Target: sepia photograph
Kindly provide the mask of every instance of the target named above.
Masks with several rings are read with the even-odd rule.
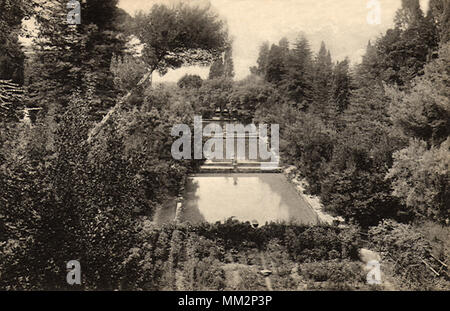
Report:
[[[225,310],[232,307],[273,308],[286,297],[300,297],[305,292],[450,292],[450,0],[0,0],[0,292],[139,292],[168,294],[167,309]]]

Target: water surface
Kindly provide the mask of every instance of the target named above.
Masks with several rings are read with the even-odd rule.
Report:
[[[193,223],[222,221],[232,217],[244,222],[256,220],[261,226],[267,222],[289,222],[311,224],[317,224],[317,215],[301,195],[299,195],[292,184],[288,182],[283,174],[265,174],[202,174],[189,178],[182,213],[182,220]]]

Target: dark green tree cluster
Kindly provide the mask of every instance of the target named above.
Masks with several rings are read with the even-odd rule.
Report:
[[[19,41],[19,37],[22,33],[22,21],[31,17],[34,7],[38,7],[36,1],[14,0],[2,0],[0,3],[0,79],[5,80],[11,80],[15,83],[22,84],[24,83],[25,54],[22,50],[22,46]]]
[[[178,87],[181,88],[200,88],[202,85],[203,81],[201,77],[197,75],[193,75],[185,74],[177,83]]]
[[[183,87],[183,91],[182,96],[184,101],[191,103],[195,113],[202,115],[205,119],[211,117],[216,109],[228,109],[231,113],[233,117],[246,124],[252,122],[255,112],[264,107],[268,107],[272,105],[271,103],[277,104],[285,100],[276,88],[271,85],[266,83],[256,76],[252,76],[242,81],[233,82],[232,80],[225,78],[208,79],[202,82],[201,87]],[[184,77],[178,83],[185,83]]]
[[[226,26],[208,7],[199,7],[180,4],[173,7],[169,7],[165,5],[155,5],[148,14],[141,12],[135,16],[132,25],[132,32],[141,42],[145,44],[143,51],[143,59],[151,73],[156,70],[163,74],[169,69],[175,69],[185,65],[208,65],[223,52],[228,44],[228,38]]]
[[[286,95],[289,101],[299,109],[319,115],[325,120],[329,121],[344,111],[348,104],[352,87],[350,65],[347,59],[333,64],[330,52],[323,41],[318,54],[314,56],[307,38],[301,33],[291,48],[287,38],[281,39],[278,45],[274,44],[270,47],[266,41],[260,48],[256,67],[249,68],[252,74],[259,76],[276,87],[281,92]]]
[[[218,79],[222,78],[229,79],[233,79],[234,75],[235,75],[234,70],[234,65],[232,55],[232,49],[230,45],[223,54],[223,57],[218,57],[211,65],[208,78],[211,79]]]
[[[395,28],[388,30],[385,35],[378,39],[375,45],[374,50],[370,56],[374,58],[368,61],[373,64],[375,61],[378,65],[371,68],[366,68],[374,79],[378,79],[390,84],[408,87],[413,79],[417,76],[423,74],[423,70],[425,63],[435,56],[435,53],[440,42],[439,37],[438,23],[434,15],[441,16],[442,12],[438,12],[442,9],[430,9],[425,15],[422,11],[418,0],[402,0],[402,6],[397,12],[395,19]]]
[[[170,135],[172,124],[192,124],[191,115],[186,113],[193,107],[166,91],[146,85],[129,100],[112,114],[93,140],[87,140],[97,118],[130,88],[137,88],[132,83],[141,80],[142,71],[130,72],[128,66],[141,67],[149,59],[135,57],[125,50],[125,33],[115,18],[124,19],[123,12],[116,7],[117,1],[85,1],[82,5],[82,23],[78,25],[67,25],[66,1],[52,0],[43,5],[46,14],[38,14],[39,35],[34,45],[34,54],[30,59],[30,84],[25,97],[44,108],[33,125],[22,122],[7,125],[0,133],[0,285],[1,289],[74,289],[66,283],[66,263],[71,260],[79,260],[83,270],[82,286],[77,289],[120,289],[126,285],[126,260],[134,246],[140,247],[145,241],[140,239],[139,225],[142,219],[151,217],[155,210],[178,195],[186,177],[198,164],[192,161],[176,162],[171,155],[171,145],[175,138]],[[185,22],[204,21],[200,28],[208,27],[209,31],[199,38],[200,42],[215,34],[207,46],[187,46],[174,37],[168,43],[171,53],[183,58],[188,48],[198,48],[208,54],[215,50],[223,50],[219,23],[206,10],[182,7],[182,13],[192,17]],[[156,21],[162,18],[155,13],[159,9],[179,17],[177,10],[158,6],[152,10]],[[196,40],[185,39],[195,45]]]
[[[90,86],[84,81],[90,81],[94,89],[90,112],[93,120],[97,120],[110,107],[114,105],[117,94],[110,68],[113,55],[119,55],[123,52],[125,43],[124,38],[120,36],[120,27],[124,12],[115,7],[119,1],[106,1],[89,0],[81,3],[81,25],[68,25],[67,20],[67,1],[53,0],[45,3],[42,9],[44,13],[34,14],[38,25],[38,36],[35,41],[27,75],[30,91],[34,95],[29,102],[38,102],[40,107],[47,111],[49,105],[59,102],[58,108],[63,110],[68,105],[63,100],[69,98],[72,90],[77,89],[84,94]],[[99,12],[103,12],[100,17],[97,16]]]
[[[309,192],[319,195],[328,211],[367,227],[389,218],[405,221],[428,219],[442,223],[448,219],[448,161],[444,160],[449,157],[448,142],[449,133],[448,98],[448,45],[444,40],[449,31],[441,27],[447,22],[448,6],[445,2],[433,1],[427,14],[422,13],[418,0],[402,1],[395,19],[395,28],[389,30],[374,43],[369,43],[361,63],[351,68],[347,59],[334,64],[324,43],[314,59],[305,38],[300,37],[291,50],[285,39],[269,50],[266,43],[261,48],[257,67],[250,69],[278,90],[285,100],[262,104],[254,114],[257,121],[280,124],[281,151],[287,161],[296,165],[309,184]]]
[[[264,77],[266,74],[267,68],[268,54],[269,56],[270,47],[269,42],[264,42],[260,47],[257,62],[257,66],[250,67],[250,71],[252,74]]]
[[[413,87],[405,92],[392,87],[388,92],[391,99],[391,104],[389,108],[391,118],[395,127],[409,139],[408,146],[394,153],[394,162],[387,176],[393,183],[394,195],[400,199],[404,205],[418,217],[430,219],[440,222],[448,221],[450,217],[450,210],[448,204],[450,200],[449,182],[450,124],[450,87],[448,83],[450,72],[448,64],[450,60],[450,44],[446,43],[439,51],[439,57],[426,65],[424,75],[415,79]]]

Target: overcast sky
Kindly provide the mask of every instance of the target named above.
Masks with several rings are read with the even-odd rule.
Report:
[[[381,24],[377,25],[367,23],[367,16],[371,10],[367,6],[368,2],[377,0],[210,0],[213,8],[228,24],[230,34],[234,38],[233,51],[236,79],[241,79],[249,75],[249,67],[255,65],[260,45],[266,40],[272,43],[276,43],[285,35],[292,43],[301,31],[305,33],[311,44],[313,51],[317,52],[323,39],[331,52],[334,60],[341,60],[348,56],[353,63],[358,62],[366,47],[368,40],[375,39],[393,25],[393,20],[396,10],[401,6],[401,0],[378,0],[381,8]],[[170,4],[178,0],[120,0],[119,6],[132,15],[139,10],[147,11],[156,3],[163,3]],[[186,72],[200,74],[203,78],[207,77],[209,68],[190,67],[171,71],[162,78],[155,76],[153,81],[176,81]],[[208,0],[185,0],[184,2],[195,3],[203,3]],[[424,11],[429,0],[421,0]]]

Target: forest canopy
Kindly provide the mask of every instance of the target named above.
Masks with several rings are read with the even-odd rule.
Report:
[[[84,281],[79,290],[265,289],[255,270],[263,253],[279,267],[273,278],[277,289],[297,290],[302,283],[309,289],[375,289],[366,285],[357,253],[361,247],[371,247],[381,253],[400,289],[448,289],[448,278],[434,276],[422,261],[430,254],[448,266],[449,258],[450,70],[450,1],[430,0],[428,12],[421,11],[419,0],[403,0],[392,27],[375,40],[369,41],[361,62],[353,65],[348,58],[336,60],[326,41],[315,51],[303,32],[291,42],[285,37],[276,42],[264,41],[248,77],[236,82],[232,41],[225,21],[208,6],[156,4],[148,11],[131,16],[117,6],[119,1],[88,0],[81,2],[82,24],[67,25],[67,0],[36,1],[0,1],[0,290],[74,289],[65,282],[67,261],[77,260],[83,263]],[[258,228],[230,219],[222,223],[196,225],[172,222],[161,227],[152,220],[156,212],[178,205],[189,176],[197,173],[204,160],[174,160],[171,154],[173,124],[192,124],[194,114],[212,118],[217,109],[231,112],[234,122],[280,124],[280,149],[283,167],[294,167],[294,175],[305,184],[307,193],[319,197],[325,213],[344,218],[345,224],[309,226],[290,224],[267,224]],[[186,74],[176,84],[152,84],[151,75],[194,64],[209,67],[208,78]],[[38,25],[37,36],[26,49],[18,40],[24,20],[33,17]],[[227,274],[235,263],[243,276],[239,286],[228,283]]]

